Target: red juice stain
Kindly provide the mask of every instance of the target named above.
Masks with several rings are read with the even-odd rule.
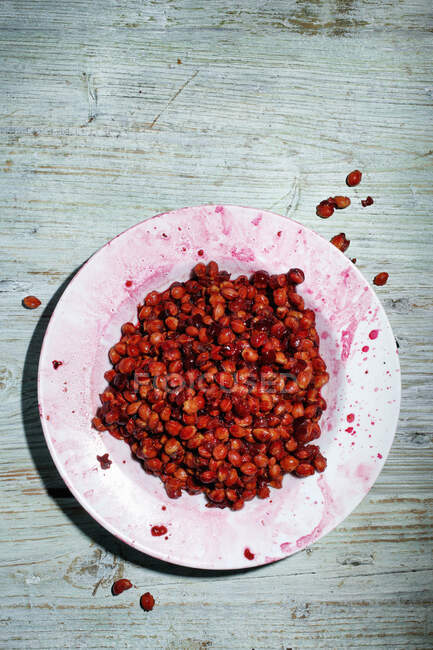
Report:
[[[346,432],[351,433],[353,432],[353,427],[349,427],[345,429]]]
[[[347,418],[347,422],[352,423],[354,421],[355,417],[356,416],[352,413],[350,414],[348,414],[346,420]]]
[[[161,509],[164,511],[166,510],[166,506],[163,505]]]
[[[151,535],[157,537],[165,535],[167,533],[167,529],[164,525],[158,526],[156,525],[151,528]]]
[[[53,360],[52,363],[54,369],[56,370],[64,363],[61,361]]]
[[[369,346],[365,345],[364,347],[363,345],[362,352],[364,352],[365,353],[369,351]]]
[[[282,231],[278,231],[277,234],[278,237],[281,237],[282,233]]]
[[[186,251],[186,247],[182,247],[182,251],[185,252]]]
[[[167,238],[168,238],[167,234],[166,233],[162,233],[162,237],[166,239]]]
[[[380,460],[381,459],[383,458],[382,454],[378,453],[377,456]]]
[[[252,553],[249,548],[245,548],[244,552],[244,556],[249,560],[253,560],[255,558],[255,554]]]
[[[98,454],[96,457],[99,463],[100,463],[101,469],[106,470],[104,469],[109,469],[112,463],[112,462],[109,458],[109,454],[107,453],[99,457]]]
[[[202,249],[201,249],[198,251],[198,255],[201,256],[205,255],[204,254],[204,250]]]
[[[369,338],[372,340],[376,339],[378,337],[379,331],[379,330],[375,329],[377,330],[372,330],[369,334]]]
[[[132,286],[132,282],[131,280],[127,280],[125,283],[126,288],[127,287],[131,287]]]

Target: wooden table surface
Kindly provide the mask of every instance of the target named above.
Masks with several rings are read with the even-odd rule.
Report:
[[[3,0],[0,5],[0,52],[1,350],[0,364],[1,460],[1,648],[162,648],[170,650],[321,648],[432,648],[432,599],[432,327],[433,323],[432,178],[432,21],[430,0],[68,0]],[[343,230],[352,241],[349,252],[369,281],[378,271],[389,271],[389,284],[377,289],[400,345],[403,388],[401,416],[392,451],[375,486],[354,513],[334,531],[308,549],[278,563],[248,571],[218,573],[170,566],[130,549],[100,528],[70,495],[53,465],[43,438],[37,410],[36,377],[41,342],[51,312],[74,271],[106,241],[133,224],[156,213],[188,205],[223,202],[266,208],[295,218],[328,238]],[[344,176],[354,167],[364,171],[363,183],[351,192],[353,206],[325,221],[315,217],[315,204],[331,194],[345,194]],[[123,574],[138,586],[116,599],[109,594],[112,581]],[[138,594],[150,590],[156,598],[156,608],[147,616],[138,607]],[[36,311],[24,311],[20,302],[26,294],[38,295],[44,304]],[[364,210],[358,199],[373,195],[375,204]]]

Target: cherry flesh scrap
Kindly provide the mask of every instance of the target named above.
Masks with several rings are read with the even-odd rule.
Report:
[[[41,304],[41,302],[37,297],[33,296],[26,296],[22,301],[23,306],[28,309],[34,309],[38,308]]]
[[[374,277],[373,282],[376,286],[382,286],[386,284],[389,277],[389,274],[386,272],[381,272]]]
[[[337,247],[340,251],[345,252],[348,248],[350,244],[350,240],[346,239],[345,233],[340,233],[331,238],[330,243]]]
[[[244,552],[244,556],[249,560],[253,560],[255,558],[255,554],[251,552],[249,548],[245,548]]]
[[[362,177],[362,173],[358,170],[353,170],[355,171],[350,172],[346,178],[346,184],[350,187],[352,187],[358,185],[361,181]]]
[[[150,592],[146,592],[141,596],[140,601],[140,605],[144,611],[150,611],[153,609],[155,602],[154,598]]]
[[[57,370],[63,363],[62,361],[54,360],[53,359],[52,364],[54,369]]]
[[[97,455],[96,457],[99,463],[100,463],[101,469],[105,470],[110,468],[112,462],[109,458],[109,454],[105,453],[104,455],[100,456]]]
[[[306,476],[325,469],[326,462],[317,446],[309,444],[321,435],[319,420],[327,405],[319,392],[329,379],[325,363],[319,355],[319,340],[313,311],[305,308],[296,286],[304,281],[304,272],[296,267],[285,274],[271,275],[259,270],[249,279],[243,275],[231,281],[228,273],[220,270],[215,262],[199,263],[194,267],[192,280],[174,283],[163,293],[152,291],[138,308],[138,324],[124,323],[121,338],[108,353],[114,368],[104,373],[109,385],[100,396],[102,404],[92,424],[98,430],[108,430],[114,437],[125,440],[146,471],[160,477],[170,498],[179,498],[184,490],[190,494],[204,493],[213,507],[241,509],[247,500],[269,497],[269,487],[280,488],[285,473]]]
[[[167,532],[167,528],[163,525],[157,526],[159,525],[156,525],[151,528],[151,535],[156,537],[165,535]]]
[[[372,205],[374,202],[373,198],[371,196],[367,196],[367,198],[361,201],[362,206],[365,207]]]
[[[127,579],[122,578],[124,579],[120,579],[113,583],[112,588],[112,594],[114,595],[118,595],[124,591],[129,589],[132,587],[132,583]]]

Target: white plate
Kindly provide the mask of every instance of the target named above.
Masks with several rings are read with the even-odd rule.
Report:
[[[296,222],[270,212],[234,206],[198,206],[156,216],[127,230],[98,251],[79,271],[62,296],[48,326],[40,358],[39,375],[40,414],[48,447],[67,486],[90,515],[110,532],[140,551],[175,564],[212,569],[233,569],[273,562],[304,548],[338,525],[358,504],[376,480],[392,444],[398,417],[400,397],[400,370],[394,336],[382,306],[366,281],[349,259],[321,237]],[[169,500],[160,479],[146,474],[131,456],[128,445],[90,427],[106,382],[102,375],[110,366],[106,353],[119,336],[121,324],[136,317],[136,306],[148,291],[163,289],[175,280],[187,278],[194,263],[213,259],[230,272],[248,274],[262,268],[276,274],[293,267],[303,268],[306,278],[298,291],[316,312],[321,354],[326,361],[331,378],[322,393],[329,404],[320,422],[323,431],[319,443],[329,463],[325,473],[304,479],[285,476],[282,490],[272,490],[269,500],[253,499],[239,512],[205,507],[204,497],[184,494],[179,500]],[[113,462],[109,470],[102,471],[95,457],[108,452]],[[163,524],[168,528],[168,538],[151,536],[150,527]],[[249,547],[255,558],[249,561],[243,553]],[[54,370],[52,360],[63,361],[61,366]]]

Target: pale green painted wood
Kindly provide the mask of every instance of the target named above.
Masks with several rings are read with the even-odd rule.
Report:
[[[0,360],[2,587],[2,648],[154,648],[201,650],[212,648],[428,648],[432,641],[432,324],[432,20],[429,0],[347,0],[117,1],[4,0],[0,5],[0,120],[1,356]],[[399,341],[403,375],[403,401],[398,433],[385,469],[370,494],[341,526],[310,549],[280,563],[248,572],[215,575],[165,565],[134,552],[101,530],[66,493],[46,450],[37,416],[35,382],[41,337],[59,288],[78,266],[112,236],[146,217],[168,209],[207,202],[228,202],[272,209],[295,218],[329,238],[343,230],[352,241],[349,252],[368,279],[382,269],[390,272],[389,284],[378,290]],[[356,166],[365,172],[352,207],[323,222],[314,215],[314,205],[323,197],[344,192],[346,173]],[[115,600],[109,590],[114,577],[124,574],[138,586]],[[19,301],[30,292],[42,298],[46,311],[24,312]],[[158,600],[154,611],[146,616],[138,609],[138,595],[148,589]],[[358,201],[371,193],[375,205],[363,210]]]

